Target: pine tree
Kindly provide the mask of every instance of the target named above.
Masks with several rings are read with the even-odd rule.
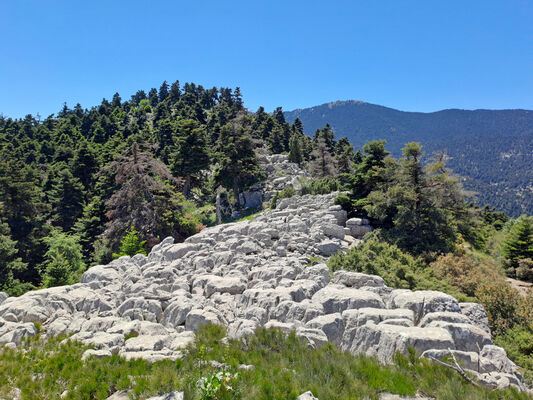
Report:
[[[159,98],[159,102],[163,102],[169,95],[169,90],[167,82],[165,80],[160,87],[158,96]]]
[[[269,147],[272,153],[277,154],[283,153],[285,151],[284,140],[284,133],[282,127],[277,124],[271,131],[268,139]]]
[[[335,157],[339,173],[351,173],[353,170],[354,156],[353,147],[350,143],[347,138],[342,138],[335,144]]]
[[[159,98],[158,93],[156,88],[151,88],[148,94],[148,98],[150,106],[153,108],[154,108],[158,105],[159,101]],[[140,105],[143,104],[141,101]]]
[[[376,220],[384,231],[384,235],[390,242],[411,253],[431,258],[436,254],[452,251],[459,234],[468,239],[473,239],[471,227],[475,227],[476,223],[468,212],[463,191],[458,181],[439,162],[423,166],[421,146],[417,143],[408,143],[402,151],[403,157],[398,164],[395,160],[388,160],[380,174],[381,178],[366,199],[367,204],[364,208],[370,217]]]
[[[48,200],[52,207],[52,218],[54,225],[62,227],[66,231],[70,230],[73,226],[76,220],[82,213],[84,205],[84,189],[82,184],[78,178],[74,177],[68,168],[63,167],[52,180],[52,186],[48,193]]]
[[[175,128],[173,123],[170,118],[165,118],[159,122],[159,126],[156,128],[154,130],[155,141],[157,145],[156,150],[156,154],[164,163],[168,165],[170,161],[170,156],[174,148],[174,132]]]
[[[315,134],[314,139],[315,144],[319,142],[321,138],[325,143],[329,152],[334,153],[335,146],[334,133],[329,124],[326,124],[321,130],[317,130]]]
[[[519,217],[509,230],[503,243],[502,250],[504,256],[510,263],[510,268],[518,268],[519,260],[528,258],[533,259],[533,229],[531,221],[527,216],[524,215]]]
[[[144,247],[146,245],[146,241],[140,241],[137,230],[132,226],[126,233],[124,237],[122,238],[120,246],[119,253],[113,253],[113,258],[118,258],[122,256],[129,256],[131,257],[137,254],[142,254],[147,255],[146,251]]]
[[[251,185],[264,179],[264,174],[258,163],[251,137],[247,130],[249,122],[246,115],[241,115],[230,123],[223,126],[217,143],[216,150],[218,165],[214,174],[214,179],[217,185],[221,185],[227,189],[232,190],[235,197],[235,200],[238,204],[240,193]]]
[[[309,164],[309,170],[312,175],[319,178],[322,178],[330,176],[334,176],[337,172],[335,161],[329,150],[326,142],[324,138],[319,137],[314,150],[312,151],[311,156],[312,160]]]
[[[80,244],[82,245],[84,258],[89,259],[95,251],[95,243],[100,235],[102,234],[105,228],[105,222],[106,220],[104,203],[100,196],[94,196],[88,204],[84,208],[81,216],[78,218],[73,227],[73,231],[78,235]]]
[[[179,100],[179,99],[181,95],[180,84],[178,80],[176,80],[171,86],[169,93],[169,100],[172,106],[173,105]]]
[[[289,143],[289,153],[288,158],[290,162],[296,163],[300,165],[303,161],[303,154],[301,140],[301,133],[296,132],[292,134]]]
[[[7,223],[3,222],[2,217],[2,206],[0,202],[0,290],[3,291],[12,289],[15,283],[14,280],[14,272],[22,271],[27,268],[26,264],[22,262],[21,258],[17,256],[19,251],[16,249],[17,242],[11,239],[10,229]]]
[[[49,255],[49,260],[48,260],[43,278],[43,286],[49,288],[51,287],[67,285],[73,283],[71,266],[66,258],[58,251],[54,254]]]
[[[48,208],[44,202],[42,191],[38,183],[42,179],[36,170],[17,161],[7,160],[0,160],[0,201],[2,205],[2,212],[3,222],[9,225],[11,239],[16,242],[18,250],[17,257],[31,267],[15,272],[15,278],[19,278],[23,281],[38,283],[40,276],[35,267],[41,263],[44,252],[43,246],[40,240],[42,235],[45,218]]]
[[[58,229],[53,229],[48,237],[43,238],[44,243],[46,243],[48,249],[45,255],[43,283],[47,287],[70,284],[78,280],[85,268],[82,252],[82,247],[79,243],[79,237],[76,235],[70,235]]]
[[[87,141],[83,140],[75,153],[71,163],[71,170],[73,175],[80,180],[86,190],[89,190],[94,182],[94,175],[98,170],[98,164],[96,152],[94,150]]]
[[[178,239],[191,234],[191,228],[182,221],[182,208],[183,196],[173,190],[180,181],[173,177],[167,166],[156,159],[146,150],[141,150],[139,144],[133,143],[112,163],[104,169],[104,173],[113,177],[117,188],[105,203],[109,210],[106,215],[108,219],[103,237],[109,241],[112,248],[116,249],[124,232],[132,226],[138,227],[140,236],[147,241],[149,248],[158,242],[159,238],[171,235]]]
[[[190,198],[191,179],[200,172],[208,168],[210,160],[207,148],[207,141],[205,129],[192,119],[179,120],[175,134],[176,151],[172,154],[171,169],[175,176],[179,176],[184,178],[184,186],[183,193],[186,198]]]

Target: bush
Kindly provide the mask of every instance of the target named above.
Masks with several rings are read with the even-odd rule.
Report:
[[[356,247],[350,249],[344,253],[338,253],[329,258],[328,265],[332,271],[343,269],[381,276],[387,285],[395,288],[424,289],[432,286],[424,272],[424,265],[421,261],[402,251],[398,247],[379,240],[379,232],[374,232],[366,237],[363,243]]]
[[[472,256],[465,254],[457,255],[450,253],[441,256],[431,264],[433,270],[436,277],[444,279],[464,293],[469,296],[475,296],[476,291],[480,284],[487,281],[496,282],[504,280],[504,276],[498,272],[499,268],[493,263],[485,259],[477,260]]]
[[[287,186],[287,187],[280,191],[275,194],[272,199],[270,205],[271,209],[275,209],[278,201],[284,198],[288,198],[292,197],[296,195],[296,191],[293,186]]]
[[[478,300],[485,308],[488,317],[491,330],[497,334],[501,334],[507,329],[513,328],[513,326],[522,322],[523,318],[520,314],[520,310],[523,300],[518,291],[510,286],[507,282],[501,280],[499,281],[484,281],[480,284],[475,293]]]
[[[516,269],[516,275],[517,279],[523,280],[526,281],[533,282],[533,259],[529,258],[524,258],[526,259],[522,259],[518,260],[518,266]]]
[[[500,335],[495,336],[494,342],[505,349],[509,358],[519,365],[524,368],[522,372],[526,381],[530,384],[533,383],[533,328],[525,324],[515,325],[515,326],[504,333]]]
[[[298,189],[296,189],[292,186],[288,186],[274,195],[271,201],[271,209],[274,209],[277,205],[278,201],[283,198],[289,198],[296,195],[308,195],[306,194],[315,195],[328,194],[335,191],[341,190],[341,185],[335,178],[326,178],[309,180],[305,178],[300,179],[298,183]]]
[[[328,194],[335,191],[341,190],[341,186],[339,182],[335,178],[326,177],[324,178],[312,180],[302,179],[299,182],[301,186],[299,192],[302,196],[308,194],[315,195]]]

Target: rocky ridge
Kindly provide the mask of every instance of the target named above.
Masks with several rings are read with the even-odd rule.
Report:
[[[83,355],[101,357],[117,353],[127,358],[144,358],[151,361],[182,358],[184,349],[194,338],[194,331],[202,324],[213,323],[226,325],[229,337],[238,338],[253,332],[259,326],[274,327],[287,331],[294,331],[312,346],[319,346],[328,342],[354,354],[363,353],[388,363],[397,351],[406,353],[410,346],[423,356],[441,359],[453,352],[467,370],[473,371],[484,384],[496,387],[516,386],[525,391],[525,385],[516,365],[508,359],[503,349],[493,344],[483,306],[473,303],[460,303],[450,295],[434,291],[416,291],[388,288],[381,277],[339,270],[332,277],[326,264],[311,265],[314,257],[325,257],[358,244],[360,237],[372,229],[366,220],[356,218],[347,220],[346,213],[333,203],[336,194],[320,196],[297,196],[279,201],[276,209],[259,214],[254,220],[221,225],[205,229],[182,243],[175,244],[173,238],[166,238],[146,256],[122,257],[106,265],[97,265],[86,271],[78,284],[30,292],[18,298],[6,298],[0,294],[0,344],[14,347],[25,337],[37,334],[36,322],[47,335],[72,334],[72,338],[94,346]]]

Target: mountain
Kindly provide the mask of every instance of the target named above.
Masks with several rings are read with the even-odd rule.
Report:
[[[305,132],[310,135],[327,123],[331,125],[337,137],[347,137],[356,148],[361,148],[368,140],[387,139],[387,148],[396,156],[401,156],[401,149],[405,143],[413,141],[421,142],[427,155],[444,150],[450,158],[448,166],[458,174],[465,177],[464,187],[477,193],[477,202],[483,205],[488,205],[516,217],[523,213],[533,214],[533,110],[469,110],[451,109],[428,113],[414,112],[407,112],[359,101],[350,100],[333,102],[309,108],[285,112],[285,117],[288,122],[293,122],[297,117],[303,122]]]

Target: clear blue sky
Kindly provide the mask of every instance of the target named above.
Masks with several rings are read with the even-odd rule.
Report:
[[[59,110],[63,102],[90,107],[118,92],[127,100],[136,90],[157,87],[164,81],[191,81],[205,86],[241,87],[246,106],[252,110],[263,104],[268,111],[279,105],[288,110],[316,105],[339,99],[356,99],[406,110],[431,111],[446,108],[533,108],[533,0],[472,0],[310,1],[275,0],[223,1],[118,1],[1,0],[0,5],[0,114],[15,117],[39,113],[44,117]]]

